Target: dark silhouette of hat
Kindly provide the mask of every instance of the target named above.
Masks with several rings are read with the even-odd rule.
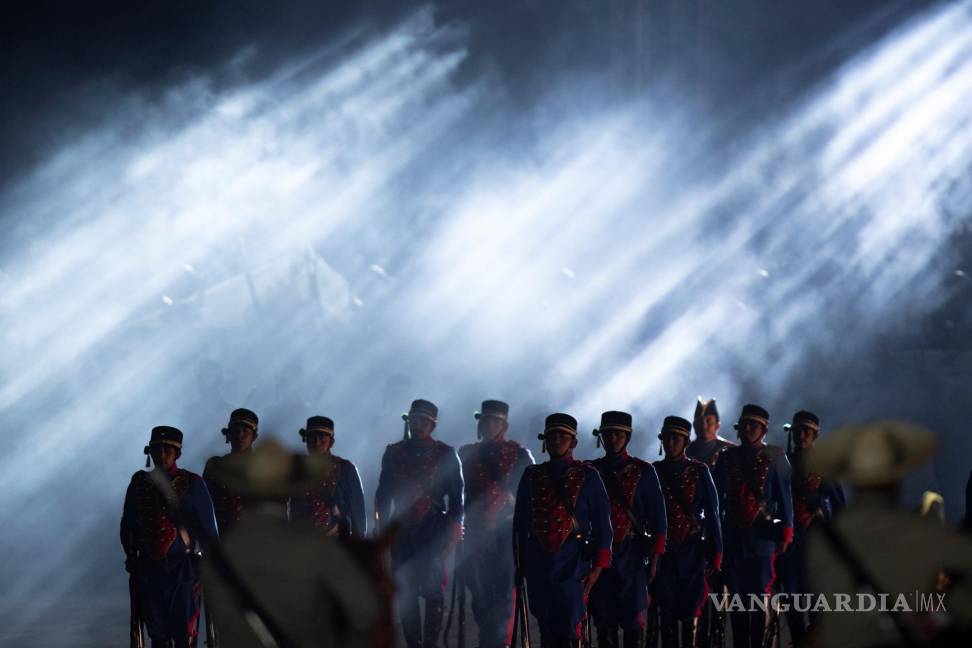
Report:
[[[703,402],[702,396],[699,396],[696,403],[694,418],[698,421],[708,415],[715,416],[717,420],[720,420],[719,412],[714,398]]]
[[[667,416],[664,420],[661,430],[661,434],[669,433],[681,435],[688,437],[690,436],[691,424],[688,420],[678,416]]]
[[[737,426],[746,420],[753,420],[768,427],[769,423],[769,415],[768,411],[759,405],[751,404],[746,404],[743,408],[736,426]]]
[[[417,399],[412,402],[409,412],[411,414],[425,415],[434,420],[437,420],[438,410],[437,405],[427,400],[421,399]]]
[[[330,473],[336,460],[327,454],[292,454],[276,441],[272,439],[257,445],[251,452],[228,455],[214,468],[215,478],[234,492],[247,496],[276,499],[306,492],[310,488],[316,485]]]
[[[305,439],[310,432],[319,433],[327,435],[334,436],[334,425],[333,420],[328,417],[322,416],[313,416],[307,419],[306,427],[299,431],[301,438]]]
[[[880,421],[872,423],[846,426],[827,434],[808,452],[807,469],[816,473],[825,479],[844,480],[858,487],[880,487],[900,482],[907,473],[930,458],[938,447],[935,434],[924,428],[897,421]]]
[[[788,431],[792,428],[802,426],[808,427],[819,433],[820,427],[819,417],[815,414],[808,411],[802,410],[795,413],[792,418],[792,422],[783,426],[784,430]]]
[[[480,411],[474,412],[474,418],[479,419],[485,416],[491,416],[503,418],[507,418],[509,410],[509,405],[503,401],[495,400],[483,400]]]
[[[259,420],[256,414],[251,410],[244,408],[240,408],[231,412],[229,423],[243,423],[252,426],[255,430],[258,426]]]
[[[619,430],[630,434],[632,431],[632,417],[630,413],[619,411],[608,411],[602,413],[599,428],[594,430],[595,436],[599,436],[605,431],[609,429]]]
[[[577,420],[572,416],[565,413],[553,413],[545,419],[544,435],[540,435],[541,439],[546,434],[553,431],[559,431],[564,432],[573,436],[577,436]]]
[[[183,433],[175,427],[162,425],[164,426],[157,426],[152,429],[149,443],[149,447],[156,445],[169,445],[181,450],[183,439]],[[146,447],[146,453],[149,450]]]

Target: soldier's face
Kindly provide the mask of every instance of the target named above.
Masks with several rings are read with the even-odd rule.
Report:
[[[334,442],[334,436],[321,432],[308,432],[305,438],[305,443],[309,454],[325,454],[330,452]]]
[[[408,418],[409,428],[412,438],[419,439],[426,439],[430,438],[434,429],[436,424],[433,419],[423,414],[410,413]]]
[[[662,444],[666,457],[676,459],[680,458],[684,453],[688,443],[688,438],[684,435],[667,432],[662,435]]]
[[[627,445],[630,438],[626,432],[614,429],[604,429],[601,434],[601,440],[607,454],[618,454],[622,453]]]
[[[552,458],[561,458],[569,454],[576,445],[577,441],[575,436],[563,431],[554,430],[545,433],[545,442],[548,454]]]
[[[170,471],[176,466],[176,462],[180,454],[179,449],[167,444],[157,444],[150,447],[150,452],[154,465],[158,468],[165,471]]]
[[[804,425],[799,425],[794,428],[793,433],[797,446],[802,450],[806,450],[812,447],[817,437],[817,433],[811,427]]]
[[[505,418],[491,415],[481,415],[477,423],[479,433],[484,441],[493,441],[501,439],[506,432],[509,424]]]
[[[227,438],[234,452],[246,451],[250,449],[257,435],[256,429],[249,425],[243,423],[235,422],[230,424],[227,430]]]
[[[717,433],[720,427],[720,422],[715,415],[710,414],[703,417],[702,422],[703,433],[707,437],[714,437]]]
[[[739,437],[742,442],[748,445],[755,445],[761,440],[768,430],[765,425],[752,419],[746,419],[739,423]]]

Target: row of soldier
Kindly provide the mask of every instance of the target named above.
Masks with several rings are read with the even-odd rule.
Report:
[[[698,402],[695,419],[697,438],[690,443],[691,422],[678,416],[667,416],[658,434],[665,456],[654,464],[629,455],[633,419],[625,412],[605,412],[595,433],[605,456],[588,462],[573,458],[579,430],[575,418],[561,412],[548,416],[540,439],[549,461],[536,465],[529,451],[507,438],[509,406],[501,401],[485,401],[477,416],[479,441],[456,450],[433,438],[439,410],[432,402],[416,399],[405,417],[405,439],[385,448],[375,500],[375,527],[394,521],[397,531],[390,558],[400,587],[396,599],[407,648],[438,646],[443,625],[448,565],[461,545],[455,564],[464,589],[468,586],[483,648],[511,645],[517,596],[529,597],[529,611],[538,623],[543,646],[579,646],[593,624],[598,645],[636,647],[659,635],[663,646],[721,645],[726,620],[707,600],[707,592],[758,594],[770,592],[779,571],[781,586],[792,592],[807,591],[803,571],[806,531],[817,520],[828,518],[845,504],[841,489],[804,469],[802,457],[820,433],[819,419],[811,412],[797,412],[788,427],[793,445],[790,452],[763,443],[769,427],[769,413],[757,405],[744,405],[736,423],[738,445],[719,436],[720,418],[714,401]],[[120,530],[129,568],[138,579],[138,608],[154,646],[192,646],[198,629],[199,589],[191,555],[195,542],[231,535],[253,501],[222,477],[224,463],[249,452],[258,433],[258,418],[251,410],[235,410],[223,432],[232,449],[229,455],[210,459],[201,478],[176,466],[183,434],[172,427],[156,427],[145,450],[177,495],[184,524],[170,514],[145,471],[132,476]],[[329,468],[311,487],[287,499],[288,519],[314,526],[322,535],[361,539],[367,531],[363,489],[354,464],[331,453],[336,433],[332,419],[315,415],[300,432],[309,453],[330,457]],[[734,645],[753,647],[765,642],[767,615],[757,612],[731,612]],[[787,621],[795,642],[802,643],[808,622],[803,614],[789,613]],[[514,587],[517,570],[527,587]]]

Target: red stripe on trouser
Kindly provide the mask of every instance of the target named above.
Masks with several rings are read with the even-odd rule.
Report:
[[[504,633],[505,641],[506,646],[512,644],[512,638],[515,616],[515,610],[517,598],[517,589],[515,585],[513,588],[513,605],[510,611]]]

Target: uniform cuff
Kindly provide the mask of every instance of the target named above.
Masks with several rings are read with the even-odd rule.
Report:
[[[723,558],[723,554],[720,552],[716,552],[711,562],[711,566],[714,571],[718,571],[721,567],[722,562]]]
[[[665,552],[666,542],[667,538],[665,533],[660,533],[655,536],[654,553],[657,554],[662,554]]]
[[[457,543],[461,541],[463,536],[463,526],[461,522],[455,522],[452,529],[454,542]]]
[[[794,530],[792,526],[787,526],[789,527],[784,527],[783,532],[783,542],[788,543],[793,541],[794,534]]]
[[[604,549],[599,549],[595,556],[594,563],[594,567],[605,568],[609,568],[611,565],[611,550],[606,548]]]

